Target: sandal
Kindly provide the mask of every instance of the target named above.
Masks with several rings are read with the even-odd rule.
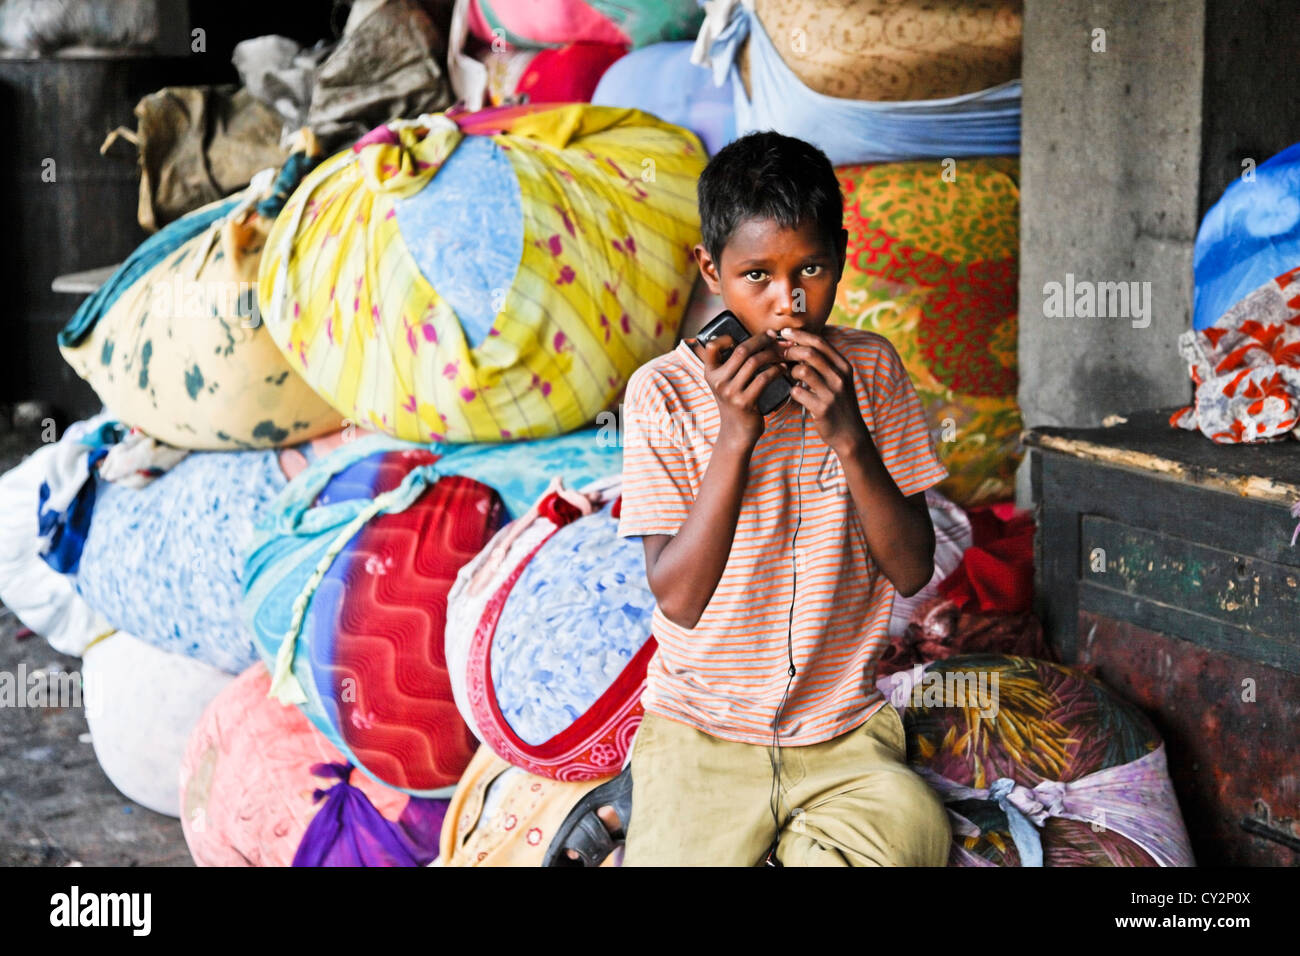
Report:
[[[545,855],[542,866],[551,867],[598,867],[618,844],[624,842],[632,808],[632,780],[630,766],[613,779],[593,789],[577,803],[559,827]],[[619,818],[621,828],[612,834],[596,812],[597,808],[611,806]],[[568,849],[578,853],[579,860],[570,859],[567,854]]]

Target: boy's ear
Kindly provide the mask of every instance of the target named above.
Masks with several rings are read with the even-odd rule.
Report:
[[[848,233],[846,228],[840,228],[837,245],[840,276],[842,276],[847,260],[847,249]]]
[[[702,275],[711,294],[721,295],[720,278],[717,271],[717,265],[703,244],[696,244],[693,249],[693,254]]]

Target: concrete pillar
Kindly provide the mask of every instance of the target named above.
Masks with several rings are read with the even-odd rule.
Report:
[[[1135,408],[1181,404],[1190,398],[1189,378],[1176,350],[1176,337],[1191,325],[1193,243],[1199,221],[1205,14],[1204,0],[1027,0],[1024,20],[1020,317],[1020,400],[1026,425],[1097,426],[1105,415]],[[1135,283],[1150,313],[1143,318],[1130,301],[1127,315],[1082,317],[1052,314],[1049,282],[1080,296],[1083,283]],[[1117,296],[1102,306],[1122,306]]]

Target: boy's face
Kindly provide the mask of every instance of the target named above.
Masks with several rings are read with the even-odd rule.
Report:
[[[735,314],[751,335],[763,335],[767,329],[800,328],[820,335],[831,312],[845,256],[847,232],[841,228],[836,248],[829,245],[810,218],[795,229],[784,228],[773,220],[753,218],[740,223],[724,247],[719,261],[714,261],[702,244],[694,247],[695,258],[711,292],[722,296],[724,306]]]

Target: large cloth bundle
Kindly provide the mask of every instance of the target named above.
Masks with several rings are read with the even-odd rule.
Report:
[[[59,462],[65,458],[69,447],[111,419],[106,413],[69,426],[58,442],[43,445],[0,478],[0,603],[12,610],[23,624],[46,639],[58,652],[79,657],[89,642],[113,629],[111,624],[78,594],[71,579],[55,570],[40,557],[42,545],[38,516],[41,486],[50,482]]]
[[[439,857],[433,865],[440,867],[540,867],[557,831],[577,802],[592,790],[611,779],[607,777],[578,781],[564,781],[536,776],[501,759],[494,751],[483,745],[471,760],[448,806],[441,833]],[[621,851],[615,851],[601,865],[607,867],[619,866]]]
[[[709,71],[691,62],[692,42],[680,41],[653,44],[625,55],[605,71],[591,98],[592,104],[638,109],[690,130],[700,137],[710,156],[736,138],[733,94],[729,77],[721,86],[716,86]]]
[[[977,92],[1020,77],[1023,0],[942,0],[936,4],[933,0],[753,0],[752,5],[765,34],[779,50],[782,63],[809,89],[832,98],[873,101],[934,100]],[[749,91],[752,40],[739,56],[740,75]]]
[[[305,123],[330,152],[355,141],[380,122],[447,108],[455,99],[445,72],[447,45],[444,15],[433,6],[414,0],[372,0],[352,3],[342,35],[310,77],[310,94]]]
[[[85,711],[95,755],[103,771],[118,790],[131,799],[156,812],[175,817],[180,815],[178,783],[181,760],[191,733],[208,704],[235,678],[197,660],[160,650],[120,630],[86,647],[81,675],[85,686]]]
[[[239,616],[244,552],[252,540],[255,520],[286,484],[276,451],[193,453],[156,480],[138,490],[107,482],[100,490],[77,572],[76,587],[85,600],[112,625],[158,648],[195,658],[228,673],[238,674],[258,659],[251,637]]]
[[[761,20],[752,0],[721,0],[713,5],[696,41],[692,61],[709,66],[718,85],[730,80],[734,98],[737,136],[767,128],[804,139],[821,148],[836,165],[924,158],[1018,155],[1020,150],[1021,83],[1018,79],[1019,19],[988,36],[993,59],[985,58],[969,28],[980,19],[947,9],[955,30],[936,29],[920,21],[938,11],[930,4],[928,13],[889,0],[883,17],[863,16],[861,0],[842,0],[829,6],[819,0],[784,0],[765,5]],[[788,47],[799,72],[786,63],[781,50]],[[742,50],[748,58],[748,81],[740,72]],[[914,61],[906,65],[890,61],[895,52]],[[771,32],[765,25],[769,19],[782,33]],[[950,43],[960,54],[941,49]],[[879,56],[874,69],[866,65]],[[926,50],[927,42],[940,49]]]
[[[910,765],[945,798],[955,837],[949,866],[1194,866],[1186,829],[1166,767],[1165,748],[1157,731],[1141,712],[1083,673],[1056,663],[1015,656],[964,655],[898,672],[877,682],[882,692],[903,711]]]
[[[368,462],[371,443],[361,440],[332,454],[301,473],[268,511],[248,556],[245,610],[259,650],[274,672],[274,691],[281,700],[300,704],[309,718],[349,760],[376,779],[410,792],[428,796],[447,795],[472,755],[475,742],[453,702],[444,656],[445,598],[460,567],[477,554],[505,519],[499,496],[485,484],[467,477],[438,474],[436,454],[421,450],[389,451]]]
[[[364,0],[352,3],[340,37],[328,45],[323,40],[308,49],[287,37],[273,34],[253,37],[235,44],[231,59],[246,92],[274,110],[284,122],[282,137],[306,126],[328,153],[351,144],[379,123],[446,108],[455,100],[447,79],[447,0]]]
[[[122,421],[178,448],[220,450],[266,448],[304,441],[341,426],[341,418],[295,374],[259,321],[256,288],[259,262],[276,206],[275,192],[287,190],[309,161],[298,152],[286,166],[278,186],[262,173],[237,199],[209,204],[163,228],[122,265],[100,293],[88,298],[58,338],[64,358]]]
[[[506,107],[469,114],[439,114],[381,127],[307,175],[272,228],[258,278],[261,309],[269,331],[297,371],[342,414],[367,427],[410,441],[499,441],[560,434],[588,424],[614,401],[634,368],[671,347],[691,289],[690,248],[699,238],[695,183],[707,157],[694,134],[638,111],[571,105]]]
[[[469,0],[465,5],[470,32],[484,42],[503,41],[515,47],[548,47],[577,42],[600,42],[634,48],[661,41],[686,39],[693,36],[704,16],[694,0],[556,0],[543,4],[530,0]]]
[[[606,776],[620,769],[642,715],[639,701],[648,662],[656,647],[649,628],[655,599],[647,583],[641,542],[617,536],[620,479],[609,479],[573,492],[558,482],[528,513],[497,534],[480,555],[462,569],[450,594],[446,636],[448,662],[457,703],[476,736],[506,760],[535,774],[570,781]]]
[[[1227,311],[1259,287],[1293,269],[1300,261],[1300,142],[1275,155],[1232,181],[1201,222],[1194,246],[1194,280],[1193,328],[1200,331],[1214,324]]]
[[[1169,420],[1173,426],[1198,431],[1220,444],[1280,440],[1293,433],[1300,438],[1300,265],[1263,284],[1227,311],[1210,326],[1181,333],[1178,341],[1180,354],[1187,361],[1195,389],[1195,404],[1176,411]]]
[[[492,106],[527,103],[590,102],[599,82],[609,66],[624,55],[626,49],[620,45],[596,43],[576,43],[553,49],[489,51],[481,57],[486,68],[488,98]]]
[[[295,709],[268,698],[270,678],[259,662],[236,679],[210,703],[188,740],[179,773],[182,828],[191,853],[200,866],[369,865],[423,865],[435,858],[445,801],[420,801],[348,770],[344,757]]]
[[[839,168],[838,172],[845,197],[845,226],[849,234],[846,266],[830,322],[876,331],[888,338],[900,354],[936,434],[937,451],[951,475],[937,489],[950,499],[967,507],[1013,497],[1021,418],[1017,399],[1019,186],[1018,158],[961,159],[955,166],[955,181],[947,182],[936,164],[915,162]]]

